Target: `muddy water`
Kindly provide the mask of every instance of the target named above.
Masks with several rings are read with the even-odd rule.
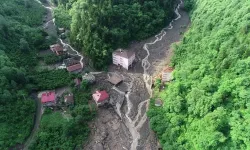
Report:
[[[155,58],[155,52],[162,52],[167,51],[170,45],[174,42],[178,41],[181,37],[178,33],[182,30],[175,26],[188,24],[188,17],[186,13],[182,12],[184,15],[184,20],[182,20],[182,16],[179,10],[183,2],[180,1],[175,10],[176,18],[172,20],[167,28],[165,28],[153,38],[148,39],[147,42],[132,46],[132,49],[136,49],[137,46],[140,51],[146,52],[147,53],[141,56],[138,55],[140,64],[139,69],[131,72],[117,72],[124,78],[124,88],[120,88],[115,86],[112,86],[107,89],[110,92],[115,91],[116,95],[120,95],[118,99],[124,99],[125,105],[121,103],[117,103],[116,107],[112,108],[116,111],[104,109],[98,109],[99,114],[95,123],[97,130],[91,138],[92,141],[87,144],[84,149],[95,149],[96,144],[101,144],[106,149],[116,150],[123,149],[131,149],[129,150],[144,149],[149,150],[156,149],[156,143],[154,135],[151,134],[146,113],[149,103],[149,99],[152,95],[152,91],[151,87],[152,83],[152,72],[150,71],[154,66],[153,61],[160,58]],[[71,48],[70,55],[81,57],[80,61],[82,65],[84,57],[76,50],[59,38],[58,40],[61,42],[64,48]],[[52,17],[44,24],[44,28],[52,28],[56,29],[55,23],[55,19]],[[48,16],[52,16],[53,10],[53,7],[40,4],[48,10]],[[118,73],[111,69],[109,74],[103,75],[108,79],[112,73],[116,74]],[[103,79],[99,82],[105,82]],[[96,75],[101,74],[99,71]],[[169,34],[172,30],[173,34]],[[143,71],[139,71],[141,67]]]

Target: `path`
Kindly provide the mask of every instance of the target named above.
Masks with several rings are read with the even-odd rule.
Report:
[[[36,109],[35,120],[33,129],[29,137],[24,144],[24,146],[23,150],[28,150],[28,148],[30,145],[32,141],[35,137],[36,134],[39,127],[42,114],[42,106],[41,102],[39,98],[37,98],[37,94],[33,94],[35,95],[33,96],[36,102]]]

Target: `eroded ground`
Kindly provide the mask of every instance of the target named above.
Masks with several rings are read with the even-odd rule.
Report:
[[[150,82],[150,80],[145,81],[145,76],[149,78],[163,67],[167,63],[169,63],[172,52],[170,48],[171,44],[179,41],[186,29],[189,23],[189,18],[187,13],[182,10],[183,4],[181,6],[178,10],[179,15],[177,14],[178,19],[172,23],[173,29],[166,29],[160,33],[157,37],[153,37],[141,42],[135,42],[127,48],[136,52],[136,62],[132,68],[128,71],[124,70],[118,70],[115,66],[111,65],[109,68],[109,73],[104,73],[96,75],[99,81],[96,86],[99,87],[103,87],[110,93],[112,105],[104,108],[99,108],[97,118],[90,126],[92,127],[92,135],[88,142],[83,149],[90,150],[97,149],[124,150],[128,149],[135,150],[153,150],[157,149],[157,140],[153,132],[150,130],[148,118],[146,116],[146,112],[149,102],[148,100],[150,96],[149,91],[147,87]],[[116,87],[105,81],[113,72],[123,77],[124,81]],[[144,47],[146,42],[147,44],[148,55]]]

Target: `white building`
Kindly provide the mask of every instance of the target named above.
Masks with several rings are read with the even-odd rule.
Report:
[[[173,74],[172,76],[173,68],[169,67],[166,67],[162,72],[162,82],[171,82],[169,81],[173,80]]]
[[[130,51],[126,51],[119,49],[115,51],[114,51],[112,55],[113,59],[113,64],[118,65],[119,67],[119,65],[128,70],[129,69],[129,65],[130,67],[135,59],[135,52]]]

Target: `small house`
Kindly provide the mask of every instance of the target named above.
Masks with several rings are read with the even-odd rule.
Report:
[[[166,67],[162,72],[162,82],[170,82],[173,78],[172,74],[173,70],[174,69],[170,67]]]
[[[74,58],[66,58],[68,59],[64,59],[63,62],[65,65],[67,67],[77,64],[81,63],[80,62]]]
[[[78,72],[82,71],[82,67],[83,68],[81,64],[79,63],[77,64],[75,64],[67,67],[67,71],[70,72],[74,73],[72,72]]]
[[[104,90],[102,91],[96,91],[92,96],[97,105],[97,106],[101,106],[105,104],[109,98],[109,94]]]
[[[86,80],[88,83],[93,84],[95,81],[95,76],[94,75],[90,73],[86,73],[86,74],[82,76],[82,80]]]
[[[69,94],[64,96],[64,101],[67,105],[74,104],[74,99],[73,94]]]
[[[128,70],[130,66],[131,66],[135,59],[135,52],[131,51],[125,51],[121,49],[117,49],[119,50],[114,51],[112,55],[113,59],[113,64],[120,66],[121,66],[126,69]]]
[[[108,79],[107,80],[114,85],[116,85],[120,83],[121,81],[122,83],[122,78],[116,75],[113,75]]]
[[[50,50],[55,53],[57,54],[55,55],[62,55],[64,53],[63,48],[60,44],[55,44],[50,46]]]
[[[55,91],[48,91],[50,92],[46,92],[42,94],[41,99],[42,104],[48,106],[55,105],[56,103],[56,96]]]

